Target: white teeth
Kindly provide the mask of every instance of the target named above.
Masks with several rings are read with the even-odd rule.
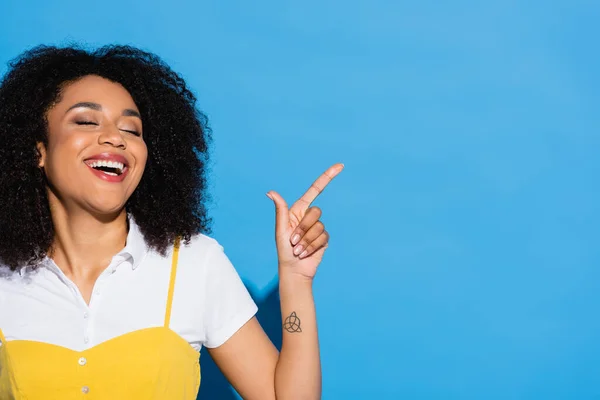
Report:
[[[105,167],[118,169],[119,173],[122,173],[125,167],[123,163],[114,161],[100,160],[93,160],[86,163],[92,168]],[[117,175],[117,174],[110,172],[103,172],[109,175]]]

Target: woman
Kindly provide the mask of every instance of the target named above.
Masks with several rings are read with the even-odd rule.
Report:
[[[90,53],[76,48],[37,47],[13,62],[0,87],[0,394],[0,398],[29,399],[195,399],[200,383],[198,356],[203,345],[231,383],[245,399],[320,399],[321,374],[312,281],[327,246],[328,235],[319,219],[321,210],[309,204],[343,167],[340,163],[330,167],[290,209],[274,190],[267,194],[275,204],[281,304],[284,322],[281,354],[274,347],[255,318],[256,307],[218,242],[207,236],[209,221],[204,204],[206,197],[206,166],[210,136],[203,115],[196,110],[194,97],[180,77],[154,55],[130,47],[110,46]]]

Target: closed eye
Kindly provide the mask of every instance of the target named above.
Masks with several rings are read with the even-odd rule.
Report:
[[[98,125],[97,123],[90,121],[76,121],[75,123],[78,125]]]
[[[122,131],[132,134],[136,136],[141,136],[141,134],[139,132],[130,130],[121,129],[121,131]]]

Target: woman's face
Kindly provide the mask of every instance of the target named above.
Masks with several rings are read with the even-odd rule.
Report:
[[[147,159],[147,149],[142,132],[143,127],[139,112],[131,96],[123,86],[98,76],[86,76],[64,88],[58,102],[47,112],[48,128],[48,146],[38,145],[41,156],[40,166],[44,168],[50,188],[50,197],[54,197],[67,208],[75,206],[100,215],[120,213],[141,179]]]

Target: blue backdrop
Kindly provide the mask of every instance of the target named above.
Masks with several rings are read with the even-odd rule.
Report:
[[[276,342],[278,337],[273,205],[264,193],[273,188],[291,202],[331,163],[344,161],[346,169],[317,201],[333,241],[315,281],[324,369],[324,399],[594,399],[600,397],[600,324],[597,310],[600,303],[600,193],[598,189],[600,137],[600,61],[598,48],[600,3],[592,0],[534,1],[283,1],[43,1],[4,0],[0,6],[0,73],[6,72],[6,62],[27,48],[40,43],[132,44],[159,54],[188,80],[212,124],[215,141],[212,170],[214,237],[221,242],[261,306],[261,320]],[[234,398],[206,355],[201,398]]]

